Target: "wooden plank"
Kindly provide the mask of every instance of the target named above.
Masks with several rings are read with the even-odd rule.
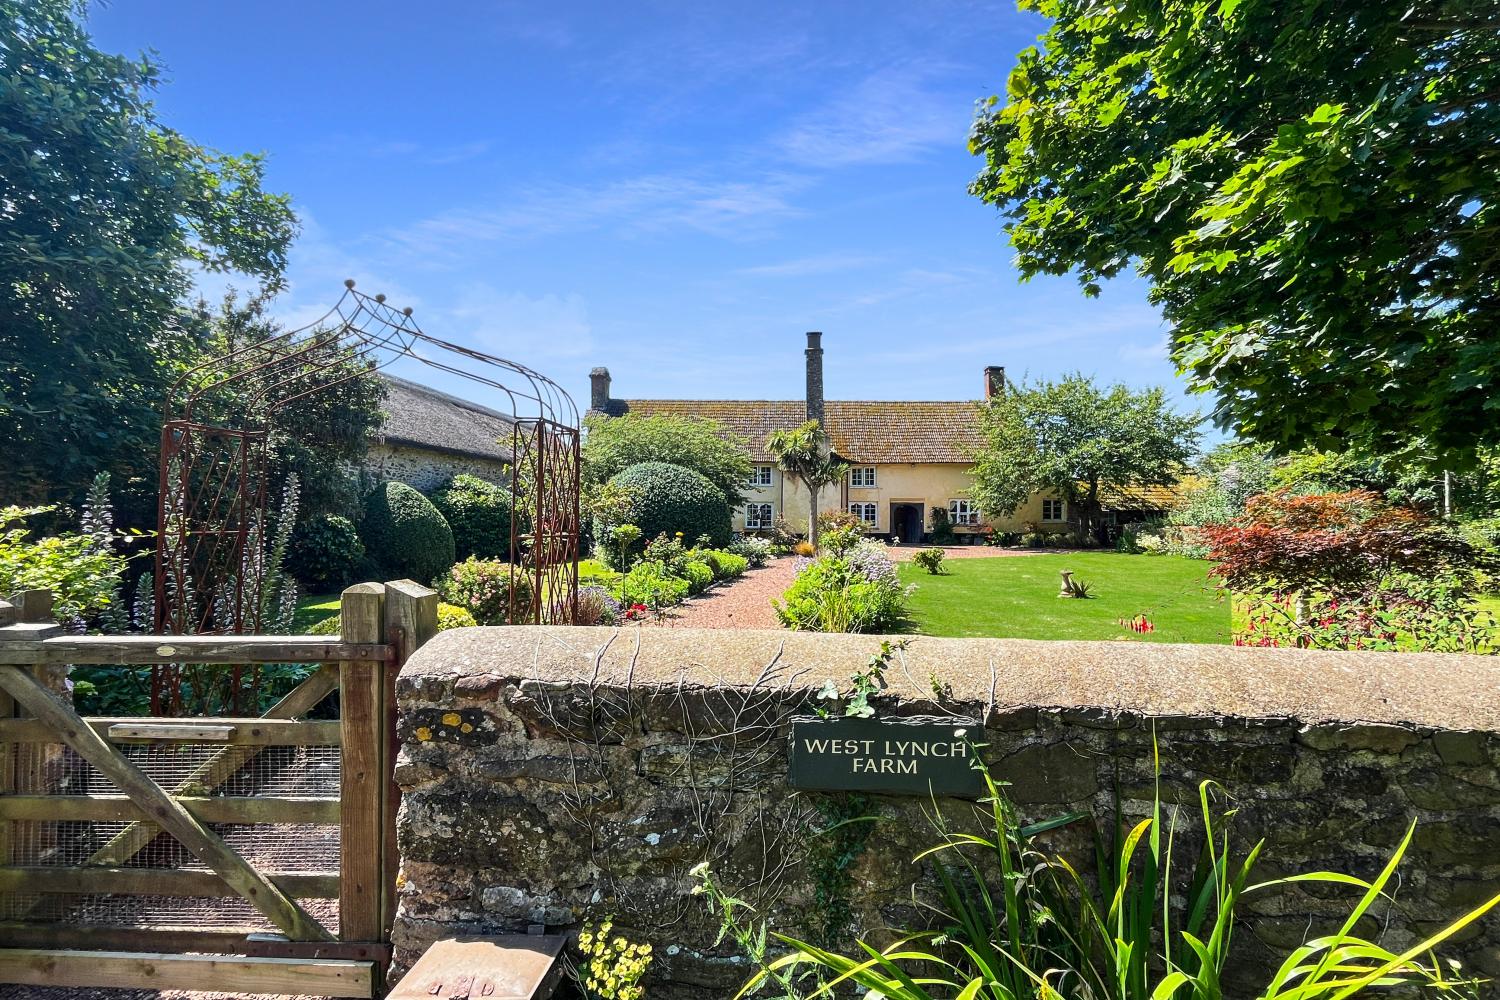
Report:
[[[376,942],[293,942],[253,927],[204,929],[194,927],[149,925],[138,926],[27,923],[0,921],[0,939],[9,948],[76,948],[88,950],[143,952],[193,952],[208,954],[296,958],[324,958],[373,961],[383,965],[390,960],[390,946]]]
[[[339,824],[340,799],[319,797],[242,797],[224,796],[190,797],[173,796],[198,820],[211,823]],[[38,795],[14,794],[0,797],[0,820],[92,821],[99,822],[151,822],[151,815],[124,795]]]
[[[193,770],[172,790],[173,794],[203,793],[217,788],[250,762],[259,752],[258,747],[235,747],[224,749]],[[310,711],[333,691],[338,681],[338,670],[330,664],[324,664],[265,713],[264,719],[293,719]],[[122,865],[143,849],[156,835],[156,830],[143,824],[132,824],[123,830],[86,860],[89,865]]]
[[[390,933],[398,900],[397,889],[400,861],[396,838],[396,816],[400,802],[400,792],[394,776],[395,763],[399,748],[396,726],[397,703],[395,689],[400,668],[414,652],[437,634],[439,596],[436,591],[408,579],[386,583],[384,620],[386,640],[396,649],[396,659],[385,666],[382,696],[381,724],[384,729],[382,771],[387,777],[384,805],[384,880],[382,888],[381,925],[384,937]]]
[[[134,742],[136,737],[122,735],[126,728],[134,725],[151,726],[163,721],[170,725],[180,723],[187,726],[211,726],[222,722],[231,726],[233,731],[225,742],[237,746],[337,746],[341,739],[341,725],[335,720],[319,720],[307,721],[288,719],[230,718],[206,720],[184,719],[180,720],[124,717],[87,717],[82,720],[98,733],[114,742]],[[56,734],[44,724],[35,719],[13,719],[0,717],[0,743],[58,743]],[[119,735],[112,731],[121,726]]]
[[[246,957],[222,957],[178,954],[30,949],[0,949],[0,981],[21,985],[222,991],[227,986],[244,993],[338,997],[372,997],[374,988],[374,963],[343,960]]]
[[[298,940],[321,940],[331,935],[295,901],[244,860],[165,791],[88,726],[71,709],[20,667],[0,664],[0,685],[37,718],[54,726],[67,744],[152,816],[154,822],[207,865],[289,937]]]
[[[346,940],[375,940],[381,937],[381,899],[384,876],[383,801],[386,779],[382,771],[382,734],[380,725],[383,684],[380,662],[352,660],[340,663],[340,705],[343,730],[341,778],[342,821],[341,850],[340,937]],[[341,601],[341,638],[347,643],[375,643],[383,633],[384,586],[379,583],[363,583],[344,590]]]
[[[231,742],[235,732],[234,725],[194,723],[185,722],[142,722],[122,723],[111,725],[104,735],[113,742],[137,741],[172,742],[184,741],[195,742]]]
[[[187,898],[212,898],[236,895],[238,891],[216,873],[177,869],[40,866],[7,866],[0,869],[0,890],[11,892],[153,895]],[[339,875],[330,873],[270,873],[267,878],[280,887],[279,891],[296,898],[329,899],[339,897]]]
[[[192,927],[59,924],[10,921],[0,923],[0,940],[14,948],[74,948],[116,951],[188,951],[215,954],[255,954],[243,950],[251,936],[260,933],[260,929],[251,927],[206,930]]]
[[[385,660],[394,654],[390,647],[377,639],[366,644],[352,645],[327,637],[235,635],[215,636],[83,636],[63,635],[42,639],[5,639],[26,626],[16,625],[0,631],[0,663],[23,664],[88,664],[137,665],[167,663],[217,664],[330,662],[348,659]]]
[[[501,935],[448,938],[434,942],[389,994],[386,1000],[429,1000],[433,998],[482,997],[488,1000],[530,1000],[552,996],[563,970],[560,956],[567,939],[562,935]]]

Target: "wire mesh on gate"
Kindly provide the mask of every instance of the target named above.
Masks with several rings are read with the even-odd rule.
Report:
[[[267,446],[279,412],[405,358],[477,385],[504,401],[512,424],[511,485],[517,529],[512,531],[511,574],[528,576],[535,598],[528,607],[513,608],[512,621],[572,623],[576,610],[579,533],[579,413],[570,396],[556,382],[523,365],[428,335],[416,324],[410,308],[396,310],[381,295],[367,296],[350,279],[335,306],[311,324],[233,349],[184,373],[168,395],[160,448],[158,525],[154,594],[156,632],[175,634],[258,632],[263,628],[267,518]],[[153,673],[153,711],[159,715],[180,713],[180,671],[168,664]],[[237,710],[242,683],[237,672],[230,686]]]
[[[339,798],[342,748],[335,746],[228,747],[203,743],[151,743],[116,747],[155,783],[176,795],[202,797]],[[208,897],[116,892],[20,893],[0,894],[0,919],[88,926],[276,930],[255,907],[237,896]],[[19,866],[205,872],[210,870],[170,835],[159,831],[132,839],[129,834],[142,826],[129,821],[36,820],[10,822],[11,864]],[[221,823],[206,824],[233,850],[258,870],[271,874],[338,874],[340,870],[340,826],[336,823]],[[25,769],[16,793],[104,796],[122,795],[124,791],[67,747],[48,744],[29,744],[43,765]],[[337,899],[309,899],[303,907],[330,931],[337,932]],[[245,755],[221,781],[206,774],[233,752]]]

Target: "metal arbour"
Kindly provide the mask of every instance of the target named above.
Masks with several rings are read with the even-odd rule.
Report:
[[[349,279],[337,304],[312,323],[229,351],[182,374],[168,397],[161,441],[157,547],[154,579],[157,632],[168,634],[240,633],[261,631],[267,578],[267,454],[278,413],[344,383],[406,358],[484,387],[510,413],[513,517],[511,537],[512,621],[570,624],[576,617],[579,544],[579,414],[572,399],[556,382],[523,365],[433,337],[419,329],[410,308],[395,309],[380,295],[365,295]],[[153,701],[176,689],[179,678],[154,678]],[[514,585],[519,575],[527,576],[530,587]]]

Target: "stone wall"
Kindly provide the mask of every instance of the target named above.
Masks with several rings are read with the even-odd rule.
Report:
[[[363,473],[375,480],[393,480],[406,483],[423,492],[428,492],[440,486],[457,474],[467,473],[500,485],[509,484],[507,468],[505,462],[474,456],[463,456],[392,443],[371,443],[362,464]]]
[[[788,719],[806,712],[826,679],[843,686],[879,646],[879,638],[771,632],[521,627],[446,631],[408,662],[399,680],[402,890],[396,933],[397,967],[408,965],[432,939],[452,934],[576,928],[582,920],[614,914],[616,927],[656,948],[652,997],[732,996],[747,970],[731,946],[713,944],[718,925],[691,890],[693,866],[707,860],[724,884],[786,933],[847,939],[850,927],[883,944],[886,928],[913,927],[925,919],[912,900],[934,898],[930,862],[913,863],[914,854],[933,841],[931,803],[922,799],[790,791],[787,781]],[[1109,818],[1117,794],[1128,817],[1147,816],[1154,782],[1151,741],[1159,740],[1162,795],[1185,806],[1178,823],[1178,859],[1191,859],[1199,783],[1217,780],[1234,799],[1233,842],[1241,852],[1264,837],[1259,879],[1324,868],[1374,877],[1415,818],[1420,821],[1383,939],[1394,947],[1500,892],[1500,665],[1487,657],[1325,653],[1202,646],[918,638],[894,656],[879,714],[951,716],[983,720],[984,754],[1028,822],[1083,808]],[[1321,889],[1253,893],[1237,936],[1239,982],[1264,985],[1264,970],[1302,941],[1334,926],[1353,900]],[[1447,949],[1470,969],[1500,975],[1500,916],[1492,914]],[[1077,822],[1048,835],[1048,846],[1078,861],[1091,856],[1092,831]],[[938,803],[949,823],[976,825],[974,805],[954,800]],[[845,825],[837,837],[815,833],[852,815],[877,815],[880,822]]]

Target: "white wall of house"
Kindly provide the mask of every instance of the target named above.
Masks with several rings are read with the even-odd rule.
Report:
[[[825,487],[819,494],[819,511],[850,510],[868,520],[873,511],[872,534],[891,535],[899,529],[892,522],[892,505],[909,503],[921,508],[923,531],[932,529],[931,507],[951,509],[954,501],[967,501],[972,483],[971,466],[955,463],[900,463],[858,467],[842,483]],[[808,519],[808,493],[795,478],[786,477],[775,465],[760,465],[748,491],[749,502],[734,512],[734,530],[746,531],[748,504],[755,505],[756,523],[766,512],[762,505],[770,505],[770,519],[784,516],[795,531],[806,534]],[[1038,493],[1010,517],[983,519],[995,531],[1064,530],[1068,511],[1060,502],[1044,504],[1051,496]],[[979,525],[957,525],[959,533],[975,530]],[[873,469],[873,485],[867,485],[872,477],[865,469]]]

